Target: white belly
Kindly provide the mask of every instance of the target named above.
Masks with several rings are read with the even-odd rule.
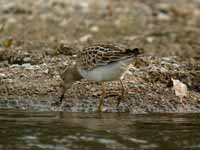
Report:
[[[128,67],[127,66],[131,63],[131,59],[127,60],[125,60],[117,62],[112,63],[104,66],[97,67],[93,69],[88,71],[89,70],[80,69],[80,68],[78,69],[81,76],[86,79],[88,80],[99,81],[108,81],[117,80],[121,78],[126,71]]]

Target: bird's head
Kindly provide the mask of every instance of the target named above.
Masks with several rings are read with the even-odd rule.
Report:
[[[81,79],[82,78],[77,70],[76,66],[74,65],[72,66],[71,66],[64,70],[60,75],[60,76],[63,81],[62,85],[66,88],[64,89],[69,89],[75,81],[77,81]]]

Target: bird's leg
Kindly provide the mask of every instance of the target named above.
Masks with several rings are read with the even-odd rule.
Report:
[[[59,99],[60,100],[58,100],[52,104],[55,105],[61,105],[64,98],[66,89],[64,84],[61,83],[60,85],[61,91],[61,95]]]
[[[100,100],[97,111],[100,112],[102,111],[101,108],[104,103],[105,92],[104,83],[102,81],[101,84],[102,92]]]
[[[121,100],[123,100],[125,93],[126,89],[124,85],[122,80],[120,78],[120,83],[122,88],[121,89],[121,94],[118,98],[118,100],[117,107],[121,102]]]
[[[66,90],[66,88],[64,84],[61,84],[61,94],[59,102],[59,104],[61,104],[64,98]]]

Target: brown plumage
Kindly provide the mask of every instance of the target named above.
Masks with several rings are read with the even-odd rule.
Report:
[[[103,104],[105,93],[103,83],[107,81],[120,80],[120,83],[122,87],[121,97],[119,100],[118,105],[120,102],[121,98],[123,98],[125,93],[125,89],[122,80],[121,80],[128,68],[132,61],[132,58],[137,56],[141,54],[141,51],[137,48],[131,49],[114,45],[112,44],[97,44],[99,45],[95,45],[88,47],[84,48],[78,55],[77,59],[76,60],[76,65],[73,66],[66,69],[61,75],[61,77],[63,81],[62,88],[63,86],[62,94],[60,100],[60,104],[64,98],[64,94],[66,90],[70,88],[73,83],[74,82],[80,80],[84,78],[88,80],[97,81],[101,83],[102,85],[102,95],[98,108],[99,111],[101,111],[101,107]]]
[[[101,66],[107,65],[107,64],[121,60],[139,55],[141,53],[138,48],[131,49],[114,45],[112,44],[98,44],[100,45],[96,45],[85,48],[80,52],[77,58],[77,65],[78,65],[83,69],[90,70],[96,67]]]

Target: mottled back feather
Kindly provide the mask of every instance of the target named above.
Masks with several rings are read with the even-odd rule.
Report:
[[[84,48],[79,54],[77,60],[77,64],[80,68],[88,70],[90,70],[94,68],[99,66],[103,66],[113,62],[119,61],[125,59],[139,55],[141,53],[138,48],[133,49],[129,49],[121,46],[122,47],[111,44],[98,44],[100,45],[96,45]]]

